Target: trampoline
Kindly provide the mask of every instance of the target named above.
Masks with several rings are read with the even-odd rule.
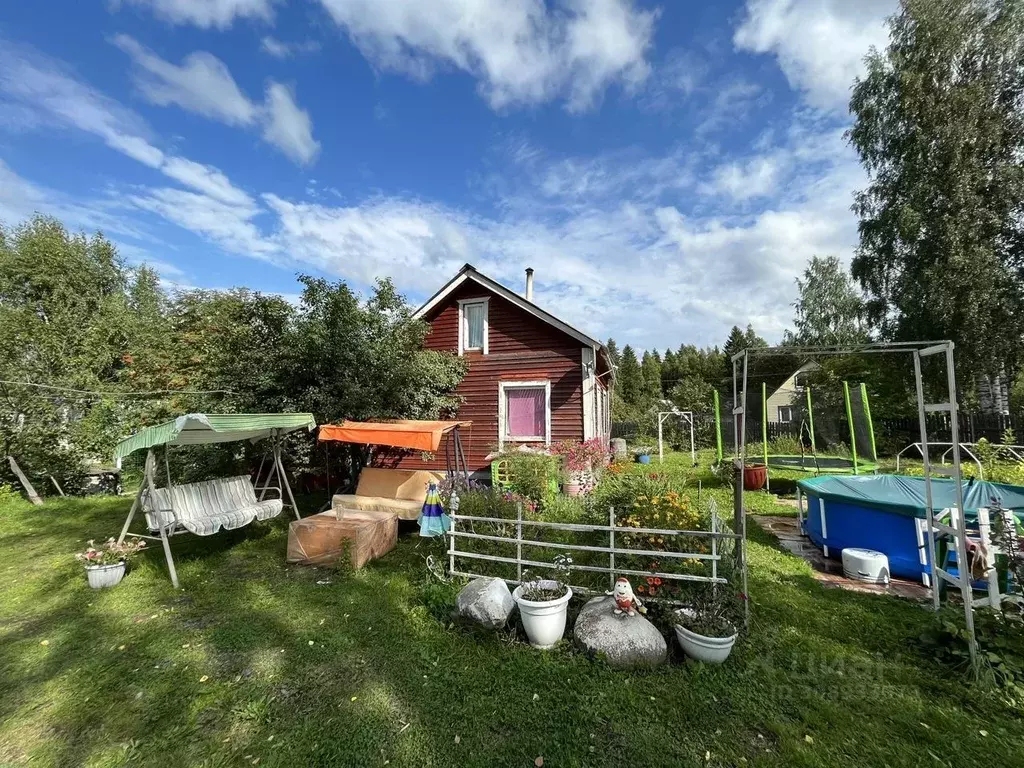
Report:
[[[822,474],[849,474],[872,473],[877,471],[879,467],[876,463],[862,459],[855,461],[851,458],[828,456],[800,455],[767,455],[767,466],[770,468]]]

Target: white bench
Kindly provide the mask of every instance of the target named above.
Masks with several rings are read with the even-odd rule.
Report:
[[[184,530],[200,536],[214,535],[220,530],[234,530],[257,520],[266,520],[281,514],[283,503],[281,498],[258,500],[254,486],[247,475],[179,485],[144,492],[143,507],[150,531],[166,530],[170,534]]]

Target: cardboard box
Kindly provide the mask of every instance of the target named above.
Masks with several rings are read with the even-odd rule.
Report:
[[[290,523],[286,562],[307,565],[330,565],[343,557],[349,557],[354,568],[360,568],[367,562],[391,551],[397,544],[398,516],[393,513],[346,510],[337,510],[339,517],[334,510]]]

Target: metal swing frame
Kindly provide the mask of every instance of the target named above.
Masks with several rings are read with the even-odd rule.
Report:
[[[144,467],[144,476],[117,541],[121,543],[127,536],[161,542],[172,585],[176,590],[180,586],[169,542],[170,537],[189,532],[182,526],[174,508],[173,495],[168,495],[172,522],[166,525],[159,525],[156,534],[151,530],[149,534],[130,533],[129,529],[137,512],[142,509],[145,493],[155,499],[157,465],[154,447],[149,447],[147,451]],[[271,447],[262,457],[253,485],[260,501],[264,500],[268,491],[276,491],[283,502],[286,491],[289,504],[282,506],[291,506],[296,519],[301,519],[295,499],[282,462],[282,430],[275,430],[270,437]],[[170,444],[164,444],[164,463],[168,489],[174,486],[170,468]],[[260,479],[269,456],[270,461],[265,480],[260,486]],[[279,485],[270,485],[276,476]]]

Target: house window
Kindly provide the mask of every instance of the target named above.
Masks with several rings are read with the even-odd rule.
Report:
[[[793,421],[792,406],[778,406],[778,422],[788,423]]]
[[[467,351],[477,351],[488,354],[488,299],[476,299],[459,301],[459,350],[460,354]]]
[[[531,442],[550,443],[551,406],[550,401],[550,382],[546,381],[536,382],[504,382],[499,385],[499,414],[500,442]]]

